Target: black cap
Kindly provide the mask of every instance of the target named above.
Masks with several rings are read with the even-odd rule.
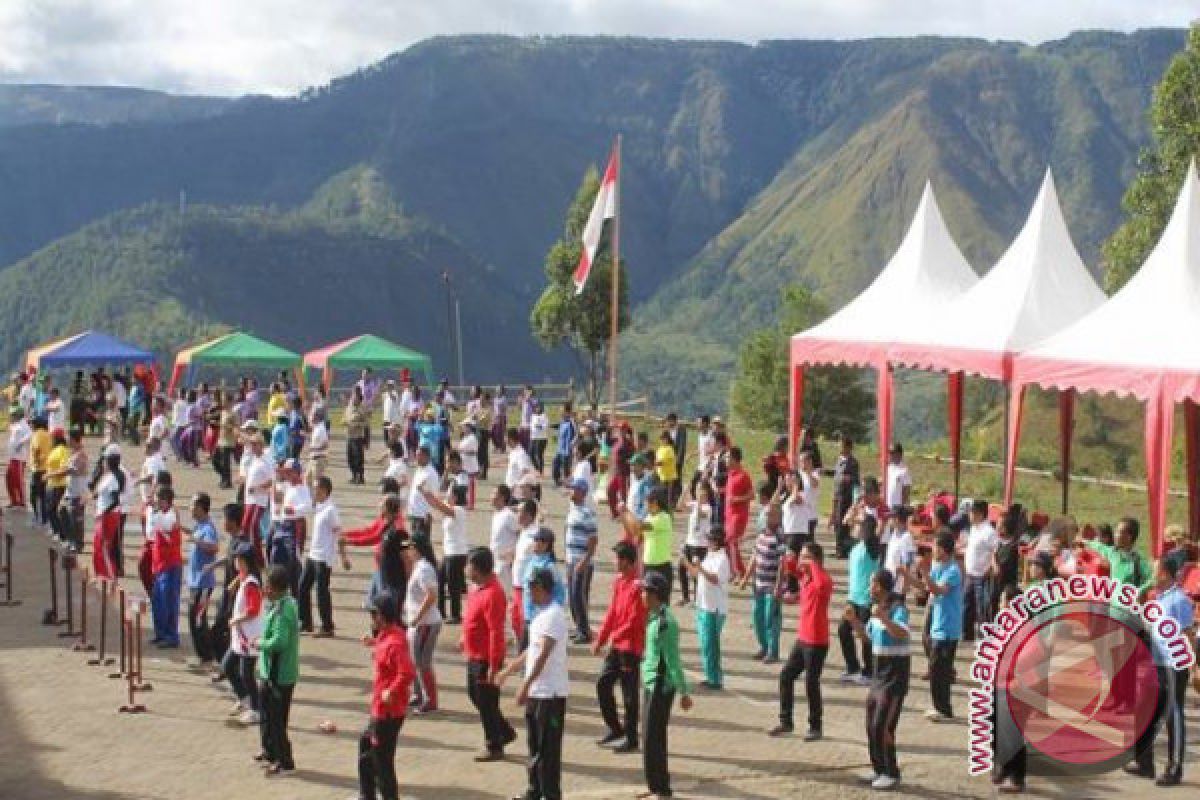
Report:
[[[545,568],[541,568],[535,570],[530,577],[529,584],[530,589],[539,588],[547,592],[552,592],[555,585],[555,574],[551,569]]]
[[[905,520],[911,517],[913,512],[912,507],[902,505],[891,506],[890,513],[893,517],[901,520]]]
[[[371,610],[376,612],[386,621],[390,623],[396,622],[399,618],[399,606],[395,594],[389,590],[385,590],[374,596]]]
[[[643,589],[656,595],[664,603],[669,602],[670,586],[666,578],[658,572],[648,572],[643,576],[642,583]]]

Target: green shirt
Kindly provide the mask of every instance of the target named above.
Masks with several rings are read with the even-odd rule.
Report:
[[[648,616],[644,653],[641,664],[642,681],[644,688],[652,690],[659,678],[660,664],[662,673],[669,686],[680,694],[685,695],[689,693],[687,682],[681,663],[678,622],[668,607],[664,605]]]
[[[1141,591],[1150,589],[1154,583],[1154,570],[1142,555],[1134,551],[1121,550],[1113,546],[1093,540],[1085,543],[1088,548],[1104,557],[1110,565],[1110,577],[1118,582],[1133,585]]]
[[[668,512],[662,511],[648,518],[651,528],[644,532],[643,562],[647,565],[659,566],[671,562],[674,533],[672,518]]]
[[[286,686],[294,685],[298,678],[299,634],[298,611],[295,599],[288,594],[266,608],[265,617],[265,627],[258,644],[260,654],[257,666],[257,675],[260,680],[266,681],[272,678],[271,666],[275,665],[274,682],[279,685]]]

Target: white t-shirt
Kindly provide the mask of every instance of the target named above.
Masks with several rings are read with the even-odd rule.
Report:
[[[287,484],[284,489],[282,503],[275,505],[273,517],[279,520],[292,520],[304,518],[312,509],[312,496],[307,486],[303,484]],[[290,508],[290,513],[286,510]]]
[[[9,435],[9,460],[25,462],[29,460],[32,431],[26,420],[22,419],[10,426]]]
[[[160,442],[164,440],[167,434],[167,422],[165,416],[161,413],[154,416],[151,421],[148,431],[148,438],[156,439]]]
[[[715,452],[715,440],[712,433],[700,433],[697,438],[697,450],[698,454],[697,465],[697,471],[702,473],[708,467]]]
[[[29,418],[36,402],[36,391],[31,383],[24,383],[18,394],[18,403],[24,410],[27,418]]]
[[[438,492],[440,480],[437,472],[430,463],[423,467],[419,466],[415,469],[407,501],[407,515],[414,517],[426,517],[432,513],[432,509],[420,490],[424,488],[431,492]]]
[[[525,677],[529,678],[537,661],[541,656],[543,641],[547,637],[553,641],[553,646],[540,675],[529,684],[529,697],[544,699],[568,697],[569,677],[567,663],[567,640],[568,628],[566,614],[562,607],[552,602],[548,606],[536,610],[529,632],[529,645],[525,663]]]
[[[536,523],[521,530],[518,536],[514,550],[512,570],[514,588],[523,586],[524,573],[528,562],[532,554],[535,542],[533,538],[539,529]]]
[[[123,383],[119,381],[113,381],[112,392],[116,400],[116,405],[118,409],[123,409],[127,406],[128,393]]]
[[[469,475],[479,474],[480,468],[478,457],[478,438],[473,434],[468,432],[456,444],[455,449],[460,453],[462,460],[463,470]]]
[[[520,531],[516,512],[506,506],[492,515],[489,546],[492,551],[497,564],[510,564],[514,557],[516,546]]]
[[[444,517],[442,522],[443,530],[443,556],[454,556],[467,555],[469,551],[469,545],[466,526],[467,516],[465,508],[458,506],[453,506],[454,515]]]
[[[94,495],[96,499],[95,517],[100,518],[104,512],[110,509],[115,501],[119,510],[120,500],[118,483],[116,477],[110,472],[105,471],[94,488]]]
[[[174,509],[170,509],[166,511],[153,510],[150,514],[146,530],[147,539],[153,541],[155,537],[160,535],[166,537],[175,529],[178,523],[176,513]]]
[[[270,484],[274,476],[274,467],[265,455],[259,456],[249,453],[249,460],[244,464],[245,474],[245,495],[246,503],[256,505],[265,509],[270,506],[271,495]],[[262,486],[266,484],[267,488],[253,488]]]
[[[401,421],[412,413],[414,403],[412,390],[406,388],[400,395],[399,405],[397,410],[401,418]]]
[[[723,614],[728,612],[728,585],[732,576],[730,561],[724,549],[709,550],[702,563],[704,569],[717,575],[719,581],[715,584],[703,575],[696,575],[696,608],[699,610]]]
[[[991,567],[993,557],[998,547],[998,536],[992,524],[986,520],[977,525],[972,525],[967,534],[964,556],[964,565],[966,574],[973,577],[983,577]]]
[[[120,494],[120,509],[123,514],[129,514],[133,507],[134,486],[132,476],[122,464],[119,468],[123,476],[124,489]]]
[[[404,616],[409,626],[438,624],[443,621],[435,601],[420,618],[416,616],[429,591],[436,596],[439,585],[438,576],[434,567],[424,558],[416,563],[407,583],[404,610]]]
[[[548,438],[548,433],[549,423],[548,416],[544,413],[539,412],[532,415],[530,422],[530,438],[533,440],[544,440]]]
[[[310,426],[310,433],[308,443],[308,451],[310,457],[323,456],[328,454],[329,438],[328,432],[323,424]]]
[[[151,500],[153,483],[159,473],[167,470],[166,463],[160,451],[145,457],[139,475],[139,480],[148,479],[148,482],[139,484],[139,491],[142,502],[146,503]]]
[[[511,488],[515,488],[522,475],[533,468],[533,464],[528,454],[522,446],[516,445],[509,450],[507,461],[507,466],[505,478],[505,484]]]
[[[909,531],[891,531],[886,543],[884,566],[896,579],[894,591],[903,594],[906,590],[906,581],[898,574],[898,568],[902,566],[911,567],[915,561],[917,553],[913,537]]]
[[[808,507],[804,500],[802,490],[794,499],[790,496],[783,504],[782,513],[782,521],[784,534],[807,534],[810,517]]]
[[[66,428],[66,411],[63,401],[60,399],[48,401],[46,406],[47,422],[48,429],[52,431],[58,428]],[[52,407],[51,403],[55,404]]]
[[[187,426],[188,406],[186,400],[182,399],[178,399],[174,402],[172,414],[172,426],[177,429]]]
[[[337,539],[341,529],[340,516],[336,506],[330,499],[316,505],[313,521],[313,529],[310,538],[309,557],[314,560],[332,566],[336,563]]]
[[[707,503],[702,503],[693,500],[688,503],[689,511],[687,533],[685,542],[688,547],[705,547],[707,543],[707,537],[711,527],[712,515],[712,506]]]
[[[382,411],[382,417],[385,424],[397,424],[400,420],[400,407],[399,400],[394,392],[386,391],[383,394]]]
[[[898,464],[888,464],[886,478],[886,492],[885,497],[886,505],[891,508],[905,504],[904,497],[904,488],[912,486],[912,480],[908,468],[904,463]]]
[[[399,458],[389,457],[388,464],[383,476],[384,479],[393,479],[402,487],[407,485],[408,481],[407,473],[408,467],[406,460],[403,457]]]

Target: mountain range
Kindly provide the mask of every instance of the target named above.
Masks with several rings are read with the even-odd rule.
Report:
[[[0,363],[12,363],[27,345],[73,326],[94,325],[133,335],[163,352],[210,325],[243,327],[297,348],[371,330],[430,351],[441,372],[452,365],[441,271],[450,270],[462,307],[467,378],[516,381],[564,374],[571,361],[539,350],[528,333],[527,314],[542,282],[542,262],[586,167],[603,159],[616,131],[623,132],[622,251],[629,268],[635,324],[623,343],[622,384],[688,410],[724,407],[736,346],[747,331],[770,322],[782,285],[802,282],[836,308],[868,284],[898,243],[926,180],[933,182],[951,230],[976,269],[984,272],[1017,231],[1047,166],[1053,169],[1067,218],[1085,261],[1098,270],[1100,245],[1120,220],[1120,196],[1150,135],[1146,114],[1155,81],[1184,42],[1184,31],[1157,29],[1127,34],[1084,32],[1040,45],[933,37],[847,41],[694,42],[611,38],[469,36],[431,39],[297,97],[202,98],[84,87],[0,86],[0,241],[0,324],[9,334],[0,346]]]

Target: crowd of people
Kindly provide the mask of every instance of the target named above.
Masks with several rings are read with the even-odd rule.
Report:
[[[296,768],[286,726],[300,671],[300,637],[335,636],[331,583],[336,568],[351,569],[349,547],[374,547],[374,570],[363,604],[370,616],[375,685],[357,762],[361,798],[399,796],[393,756],[406,717],[438,712],[438,683],[433,654],[443,627],[458,627],[470,700],[478,712],[484,741],[476,762],[499,761],[518,736],[499,705],[504,685],[518,676],[529,750],[527,800],[559,799],[572,645],[603,659],[595,690],[606,732],[597,745],[642,756],[648,798],[672,796],[667,745],[672,710],[693,705],[675,609],[693,608],[704,691],[724,690],[722,642],[734,589],[750,587],[757,661],[778,666],[778,723],[765,733],[777,738],[793,734],[796,684],[802,677],[807,709],[806,743],[823,739],[823,672],[835,630],[845,667],[840,683],[866,688],[867,785],[884,792],[900,784],[897,725],[912,686],[912,653],[919,646],[927,658],[931,725],[956,720],[952,700],[957,650],[1025,586],[1061,574],[1101,570],[1156,596],[1182,628],[1193,630],[1192,607],[1176,585],[1182,564],[1196,557],[1185,538],[1153,564],[1138,552],[1136,519],[1087,537],[1066,517],[1033,534],[1019,505],[998,513],[982,498],[961,503],[938,493],[918,507],[902,447],[893,446],[882,480],[863,474],[850,439],[842,438],[836,464],[826,472],[815,433],[807,429],[794,448],[784,436],[761,462],[758,480],[720,417],[701,417],[690,432],[673,413],[654,432],[565,404],[553,425],[536,391],[474,388],[460,401],[444,383],[428,396],[408,381],[379,380],[367,369],[352,388],[339,420],[320,386],[305,397],[282,375],[267,388],[246,377],[233,391],[201,384],[168,398],[129,376],[76,375],[75,386],[99,388],[64,402],[46,377],[20,374],[11,388],[7,481],[10,508],[24,507],[67,546],[84,551],[86,507],[93,506],[92,570],[100,578],[123,576],[123,536],[131,524],[144,538],[137,574],[151,599],[156,647],[178,648],[181,601],[198,669],[229,685],[237,720],[260,729],[259,761],[268,775]],[[363,528],[346,528],[338,511],[330,459],[335,420],[346,439],[347,484],[366,484],[369,467],[379,467],[379,515]],[[229,501],[214,507],[213,493],[197,492],[184,510],[176,505],[175,475],[208,462]],[[1179,784],[1183,766],[1183,688],[1168,708],[1169,761],[1158,784]],[[488,544],[470,542],[468,520],[491,468],[503,471],[491,494]],[[610,560],[614,577],[602,620],[592,624],[592,582],[601,559]],[[1025,789],[1024,752],[997,766],[995,780],[1002,793]],[[568,510],[559,532],[548,525],[544,507],[549,492],[564,493]],[[846,560],[845,607],[833,611],[835,585],[827,561]],[[784,608],[795,607],[795,639],[782,659]],[[1129,771],[1154,778],[1152,750],[1143,746]],[[817,498],[827,480],[832,500],[824,544]],[[103,437],[93,466],[83,445],[88,431]],[[615,533],[602,548],[601,521],[607,516]],[[381,438],[383,457],[370,460],[372,436]],[[676,536],[675,515],[687,518],[682,539]],[[923,628],[911,622],[924,604]]]

